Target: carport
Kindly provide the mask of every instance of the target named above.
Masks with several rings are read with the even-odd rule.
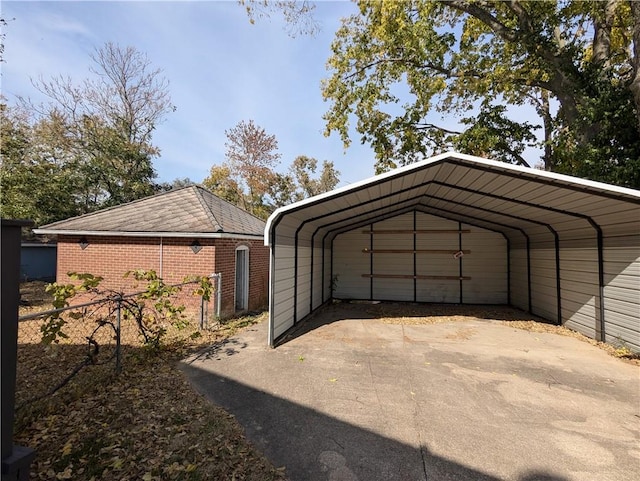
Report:
[[[506,304],[566,326],[593,338],[615,344],[620,343],[640,352],[640,191],[455,153],[446,153],[276,210],[267,221],[264,243],[270,247],[269,345],[273,346],[286,332],[332,299],[452,303],[457,304]]]

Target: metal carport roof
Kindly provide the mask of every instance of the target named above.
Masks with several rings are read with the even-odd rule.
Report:
[[[605,340],[605,245],[630,249],[634,258],[633,272],[640,269],[640,191],[451,152],[376,176],[348,186],[277,209],[268,219],[265,229],[265,244],[271,246],[270,332],[269,343],[273,346],[275,339],[329,299],[324,277],[330,266],[332,239],[340,233],[412,210],[420,211],[501,233],[507,239],[508,249],[525,249],[527,253],[527,276],[531,275],[529,253],[531,249],[552,249],[555,253],[557,304],[557,321],[562,322],[563,283],[560,278],[561,251],[574,248],[593,248],[597,255],[598,313],[598,335]],[[532,310],[530,293],[527,309]]]

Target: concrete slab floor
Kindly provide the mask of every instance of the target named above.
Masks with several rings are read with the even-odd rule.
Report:
[[[474,320],[422,325],[389,324],[363,316],[341,316],[339,307],[331,306],[305,326],[305,331],[274,350],[267,347],[267,323],[258,324],[227,341],[185,361],[182,366],[196,388],[212,401],[230,411],[245,428],[247,437],[277,466],[283,466],[292,481],[463,480],[572,481],[640,479],[640,368],[617,360],[593,346],[570,337],[525,331],[491,320]]]

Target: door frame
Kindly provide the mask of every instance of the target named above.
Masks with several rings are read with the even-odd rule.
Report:
[[[249,247],[245,245],[240,245],[235,250],[235,255],[234,298],[234,308],[235,312],[239,312],[248,310],[249,292]],[[242,269],[239,271],[239,261],[243,263]],[[243,277],[242,279],[238,279],[240,272]],[[239,255],[241,251],[243,254]],[[238,284],[240,280],[241,285]]]

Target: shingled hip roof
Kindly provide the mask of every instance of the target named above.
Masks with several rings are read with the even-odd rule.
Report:
[[[216,196],[200,186],[193,185],[151,196],[128,203],[46,225],[34,231],[39,234],[64,234],[142,236],[211,237],[239,237],[262,238],[265,226],[262,220]]]

